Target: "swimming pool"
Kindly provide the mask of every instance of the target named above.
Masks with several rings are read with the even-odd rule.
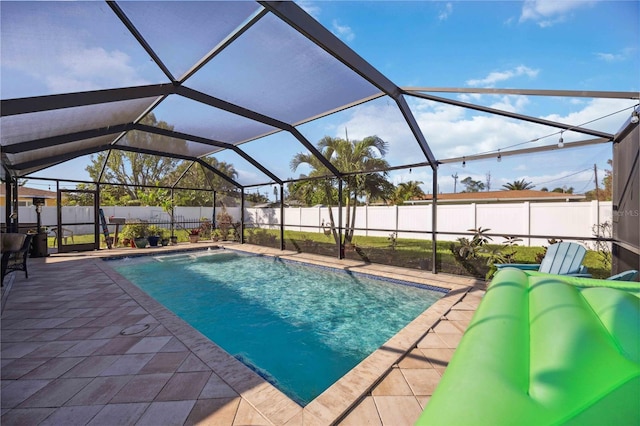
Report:
[[[111,264],[117,271],[202,333],[302,405],[307,404],[445,294],[445,290],[378,279],[361,274],[349,274],[342,271],[269,257],[214,250],[203,253],[119,260]]]

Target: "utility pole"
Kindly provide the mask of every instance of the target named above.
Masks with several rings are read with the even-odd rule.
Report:
[[[457,171],[455,174],[451,175],[454,180],[454,193],[456,193],[456,189],[458,177]]]
[[[595,190],[596,200],[599,200],[599,194],[598,179],[597,170],[597,166],[598,165],[594,164],[594,168],[595,184]]]

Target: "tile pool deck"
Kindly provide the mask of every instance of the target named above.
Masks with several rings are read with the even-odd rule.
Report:
[[[195,248],[189,244],[176,247],[152,249],[128,249],[52,255],[46,258],[29,259],[29,280],[19,271],[6,277],[2,295],[1,342],[1,425],[174,425],[191,424],[229,425],[412,425],[427,403],[483,294],[482,283],[467,278],[350,261],[246,245],[226,245],[230,248],[374,274],[447,288],[452,290],[313,401],[303,408],[156,302],[113,270],[102,257]]]

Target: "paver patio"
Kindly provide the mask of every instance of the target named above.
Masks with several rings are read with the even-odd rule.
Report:
[[[114,271],[99,257],[144,253],[128,249],[53,255],[46,258],[30,259],[30,279],[19,272],[9,276],[3,289],[1,391],[2,425],[56,425],[64,424],[97,425],[131,424],[142,425],[197,424],[234,425],[320,425],[333,424],[354,425],[371,424],[400,426],[413,424],[428,401],[483,293],[473,284],[481,284],[466,278],[348,261],[242,245],[234,248],[371,273],[451,288],[450,292],[368,358],[304,408],[297,404]]]

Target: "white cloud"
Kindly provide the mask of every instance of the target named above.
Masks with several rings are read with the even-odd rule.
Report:
[[[73,91],[92,90],[107,87],[117,87],[148,84],[146,80],[138,76],[135,68],[130,65],[131,58],[126,54],[118,50],[108,51],[98,47],[81,49],[76,51],[64,53],[57,58],[58,66],[62,72],[46,77],[47,84],[52,91],[61,93]]]
[[[595,55],[598,59],[607,62],[617,62],[624,61],[631,57],[637,50],[634,48],[626,48],[621,50],[621,51],[617,53],[605,52],[596,52]]]
[[[444,5],[444,7],[440,12],[438,16],[439,21],[440,20],[446,20],[452,14],[453,10],[453,6],[451,2],[449,2]]]
[[[605,61],[606,62],[612,62],[620,60],[624,59],[623,58],[622,56],[618,54],[606,53],[597,53],[595,54],[597,58]]]
[[[555,144],[559,136],[559,129],[551,127],[473,111],[449,105],[409,97],[408,102],[428,144],[437,159],[446,159],[495,152],[499,149],[504,151]],[[344,128],[348,128],[350,139],[358,139],[375,134],[391,144],[386,158],[392,165],[409,164],[426,161],[404,119],[394,106],[386,106],[380,102],[364,105],[354,110],[352,114],[334,127],[335,136],[344,137]],[[561,108],[572,108],[570,113],[545,115],[539,118],[615,134],[629,116],[633,100],[607,99],[591,99],[577,104],[559,101]],[[505,96],[493,105],[517,110],[531,102],[530,98]],[[563,135],[565,142],[588,139],[592,136],[566,131]],[[620,110],[624,111],[605,118],[603,117]],[[513,164],[516,169],[521,164]]]
[[[93,46],[87,41],[82,41],[82,33],[74,33],[64,26],[50,30],[56,33],[56,42],[46,43],[33,33],[33,28],[22,29],[15,34],[9,33],[6,45],[11,47],[3,52],[3,67],[25,73],[38,82],[45,85],[48,93],[59,93],[147,84],[150,82],[140,76],[138,70],[134,67],[130,56],[118,49],[108,50],[101,47]],[[47,21],[42,21],[45,26],[52,26]]]
[[[301,7],[301,8],[315,19],[317,20],[319,17],[321,13],[321,9],[317,3],[310,1],[304,0],[300,0],[302,1],[296,1],[297,5]]]
[[[526,106],[530,103],[529,98],[525,96],[513,96],[507,95],[505,96],[500,96],[497,101],[490,105],[491,109],[492,108],[514,113],[522,112]]]
[[[596,0],[573,0],[569,1],[547,0],[525,0],[520,18],[520,22],[531,20],[538,24],[541,27],[548,27],[565,21],[567,17],[573,10],[594,4]]]
[[[540,146],[556,145],[560,129],[517,120],[407,96],[407,100],[425,138],[436,158],[441,160],[485,153],[495,153],[499,148],[503,152]],[[471,176],[484,182],[487,170],[492,172],[492,188],[497,189],[506,183],[519,179],[533,182],[538,189],[546,186],[549,190],[566,185],[581,193],[594,187],[588,171],[581,171],[609,158],[610,144],[604,144],[582,148],[521,156],[503,156],[501,164],[492,159],[468,162],[464,170],[459,162],[441,165],[440,191],[452,192],[454,181],[448,177],[457,170],[460,177]],[[615,134],[629,117],[630,109],[637,101],[616,99],[566,98],[501,95],[470,95],[464,95],[468,101],[510,111],[519,112],[549,120]],[[378,100],[353,109],[341,117],[341,121],[333,128],[336,136],[344,137],[344,128],[348,128],[350,138],[358,139],[375,134],[390,143],[389,153],[385,158],[393,165],[404,165],[426,161],[404,119],[396,110],[394,103]],[[410,175],[406,169],[393,172],[391,178],[395,184],[412,180],[424,181],[424,191],[430,190],[430,170],[426,167],[414,170]],[[592,139],[591,136],[569,131],[563,133],[564,142]],[[537,71],[522,66],[503,73],[507,75],[536,75]],[[623,109],[620,113],[609,115]]]
[[[336,35],[343,40],[347,41],[351,41],[355,38],[355,34],[352,29],[352,28],[347,25],[343,25],[339,23],[337,19],[332,20],[332,32]]]
[[[509,70],[491,72],[490,74],[483,78],[477,79],[473,79],[466,81],[466,84],[470,86],[476,86],[493,87],[496,83],[518,77],[525,76],[531,78],[536,78],[539,73],[539,70],[530,68],[523,65],[521,65]]]

